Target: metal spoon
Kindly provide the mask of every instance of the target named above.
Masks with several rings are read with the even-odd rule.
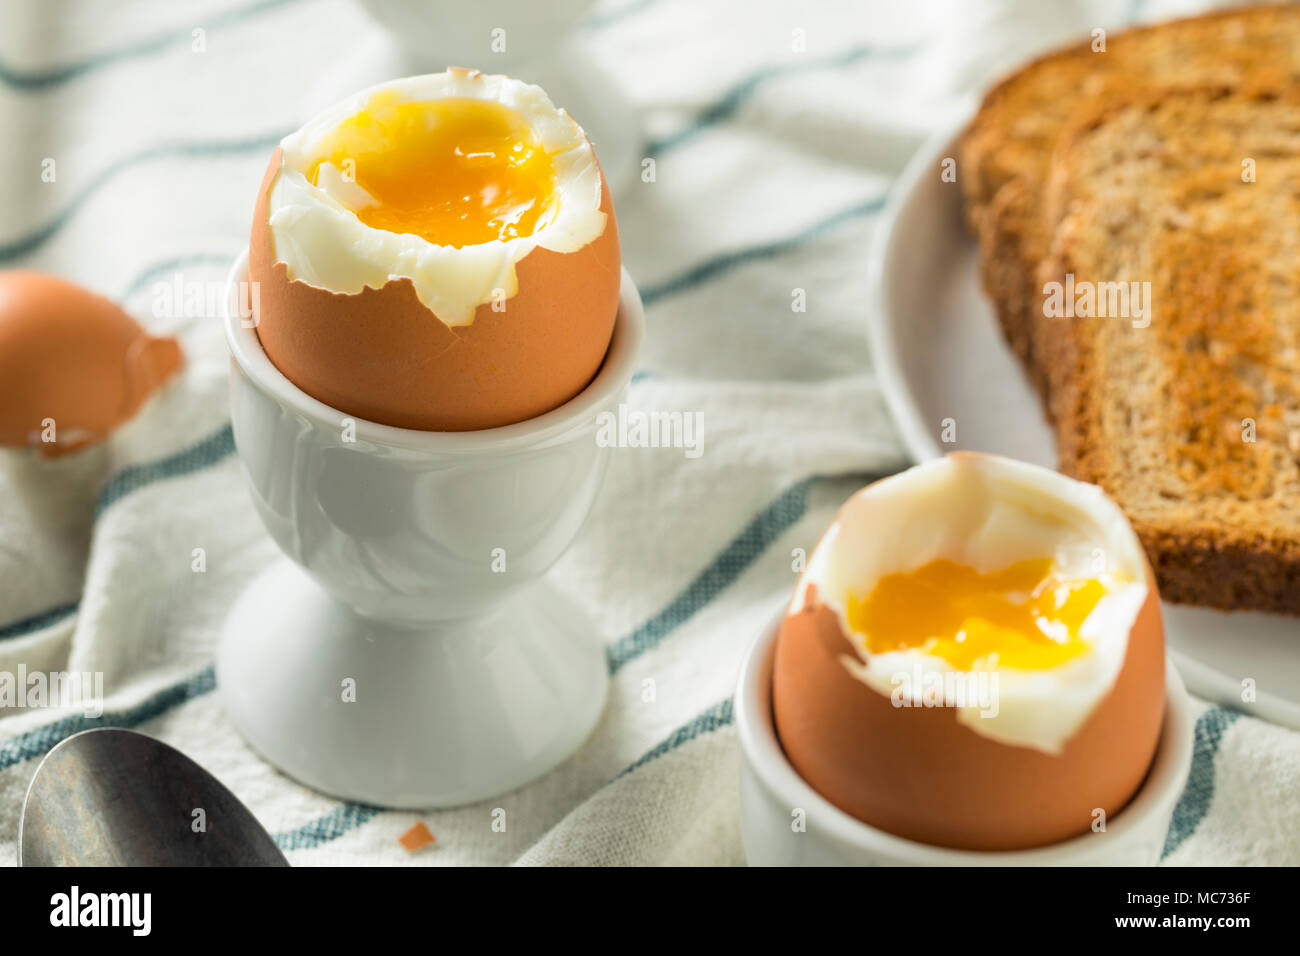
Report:
[[[116,728],[101,728],[73,735],[52,748],[38,767],[27,792],[19,825],[18,862],[25,866],[207,866],[211,865],[288,866],[287,861],[269,834],[238,799],[206,770],[177,750],[147,735]]]

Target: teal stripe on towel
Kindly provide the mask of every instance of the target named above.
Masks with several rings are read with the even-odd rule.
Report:
[[[193,31],[197,26],[205,29],[208,33],[255,18],[262,14],[300,0],[259,0],[246,6],[223,12],[215,12],[196,22],[124,44],[114,49],[98,52],[65,64],[26,70],[11,67],[0,60],[0,83],[22,91],[38,91],[57,86],[95,71],[121,63],[154,55],[174,46],[189,45],[193,40]],[[582,29],[596,30],[621,21],[652,6],[658,0],[635,0],[605,12],[598,11],[581,24]]]
[[[64,605],[58,606],[0,627],[0,640],[23,635],[47,628],[75,614],[79,607],[79,602],[72,602]]]
[[[781,65],[762,68],[735,84],[718,99],[699,113],[681,130],[646,144],[646,157],[657,157],[663,152],[681,145],[705,130],[722,123],[730,118],[764,86],[771,81],[788,76],[846,67],[878,57],[905,58],[913,55],[921,49],[920,44],[896,48],[858,46],[829,57],[798,59]]]
[[[234,453],[235,447],[231,426],[226,424],[202,440],[166,458],[152,462],[130,466],[113,476],[102,491],[97,506],[97,515],[127,495],[159,481],[196,472],[219,462]]]
[[[1194,832],[1207,815],[1213,800],[1216,784],[1216,759],[1225,731],[1243,715],[1237,711],[1215,706],[1204,712],[1196,722],[1192,764],[1187,785],[1175,809],[1162,854],[1162,859],[1177,850]]]
[[[362,826],[387,811],[363,804],[347,803],[332,812],[293,830],[276,835],[275,840],[282,850],[315,849]],[[676,729],[672,734],[618,774],[618,779],[675,750],[694,739],[732,724],[734,718],[731,698],[727,698]]]
[[[112,179],[134,167],[154,160],[188,157],[209,158],[265,150],[268,154],[289,131],[280,132],[232,140],[182,141],[152,146],[119,159],[100,172],[74,196],[67,206],[44,225],[25,236],[0,244],[0,262],[9,262],[31,253],[54,236],[71,221],[79,209]]]
[[[355,803],[345,803],[334,810],[302,826],[276,834],[274,838],[280,849],[286,851],[315,848],[332,841],[361,826],[385,811],[377,807]]]
[[[744,265],[784,255],[852,220],[879,212],[884,207],[885,197],[881,196],[855,205],[836,213],[789,237],[744,248],[717,256],[696,265],[677,276],[643,288],[640,295],[647,309],[665,298],[690,290]]]
[[[0,62],[0,82],[13,88],[26,91],[37,91],[61,84],[96,70],[122,62],[151,55],[175,45],[192,43],[194,29],[200,27],[209,32],[259,15],[271,9],[285,5],[296,0],[261,0],[255,3],[234,10],[212,13],[198,22],[126,44],[113,50],[103,51],[63,65],[32,70],[18,70]]]
[[[808,492],[814,479],[808,478],[799,482],[781,494],[751,521],[670,604],[635,630],[608,647],[606,653],[611,673],[615,673],[634,659],[657,645],[683,623],[698,612],[738,578],[777,537],[806,514]]]
[[[230,425],[226,424],[199,442],[161,460],[127,467],[110,479],[101,492],[96,508],[97,516],[110,506],[132,492],[159,481],[195,472],[220,462],[234,452],[233,434]],[[14,637],[40,630],[77,611],[80,602],[72,602],[0,627],[0,640]]]
[[[616,779],[626,776],[656,759],[669,753],[704,734],[711,733],[734,722],[733,699],[729,697],[705,711],[689,722],[679,727],[667,738],[647,752],[621,772]]]
[[[215,686],[214,666],[210,665],[194,675],[154,693],[135,706],[117,711],[108,711],[97,717],[73,714],[0,743],[0,772],[27,760],[41,756],[67,737],[85,730],[101,727],[133,728],[162,715],[186,702],[211,692]]]
[[[657,4],[659,0],[629,0],[606,11],[603,5],[579,24],[580,29],[587,30],[599,30],[630,18]]]
[[[347,834],[386,812],[380,808],[356,803],[348,803],[325,815],[300,827],[276,835],[275,839],[280,848],[285,851],[317,848]],[[658,758],[705,734],[710,733],[733,723],[732,698],[727,698],[705,711],[689,722],[676,729],[672,734],[618,774],[617,779],[629,774]]]

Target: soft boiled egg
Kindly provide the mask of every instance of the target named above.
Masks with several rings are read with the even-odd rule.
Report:
[[[303,391],[348,415],[411,429],[454,431],[488,428],[525,420],[560,406],[583,389],[598,371],[612,336],[620,287],[620,249],[611,199],[593,148],[580,127],[539,88],[504,76],[456,68],[444,73],[400,79],[363,91],[321,114],[281,142],[272,158],[258,197],[249,247],[255,329],[272,364]]]
[[[1139,541],[1118,507],[1097,488],[1040,467],[993,456],[962,453],[926,463],[862,489],[843,506],[807,562],[777,636],[773,676],[773,709],[778,738],[796,771],[829,802],[874,827],[915,840],[964,850],[1009,850],[1041,846],[1104,828],[1139,789],[1155,754],[1165,708],[1163,627],[1154,579]]]

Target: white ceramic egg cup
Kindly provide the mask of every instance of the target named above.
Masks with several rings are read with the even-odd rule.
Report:
[[[260,518],[286,556],[262,573],[232,606],[220,637],[215,671],[225,707],[247,742],[285,773],[325,793],[365,803],[396,808],[435,808],[474,802],[512,790],[563,762],[582,744],[602,712],[609,679],[603,645],[583,614],[542,578],[579,532],[602,481],[610,451],[596,442],[597,416],[624,400],[642,338],[645,319],[637,290],[624,269],[618,317],[606,360],[589,386],[565,405],[525,422],[481,431],[440,433],[396,428],[354,418],[308,396],[277,371],[230,297],[247,276],[247,254],[236,261],[228,290],[225,329],[232,356],[231,395],[234,438]]]
[[[1194,725],[1190,699],[1173,662],[1167,662],[1165,719],[1155,758],[1141,789],[1121,812],[1112,818],[1104,832],[1091,832],[1067,841],[1031,850],[984,852],[955,850],[905,839],[863,823],[827,801],[802,779],[785,755],[774,730],[771,696],[773,657],[783,609],[752,645],[743,663],[734,700],[734,710],[742,753],[740,791],[742,839],[751,866],[1148,866],[1159,861],[1175,808],[1188,777],[1193,753]],[[802,808],[805,831],[796,833],[794,810]]]

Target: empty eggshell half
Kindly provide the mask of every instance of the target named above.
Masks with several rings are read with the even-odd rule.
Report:
[[[344,414],[398,427],[436,431],[480,430],[526,420],[560,406],[584,389],[598,371],[612,337],[620,286],[620,249],[611,197],[593,150],[579,127],[535,86],[465,70],[397,81],[363,92],[316,118],[275,150],[259,191],[251,236],[249,273],[257,334],[271,362],[298,388]],[[531,235],[458,247],[364,225],[351,207],[367,199],[323,166],[318,186],[306,175],[320,159],[318,144],[340,123],[380,96],[406,102],[443,96],[497,101],[527,118],[546,148],[555,150],[557,214]]]
[[[154,392],[178,371],[184,361],[179,345],[174,339],[152,336],[114,302],[57,277],[29,271],[0,271],[0,446],[35,447],[51,458],[103,440],[113,428],[130,418]]]
[[[1121,811],[1140,787],[1155,754],[1165,707],[1163,627],[1154,579],[1139,542],[1118,508],[1097,489],[1040,467],[986,455],[960,454],[933,461],[864,488],[845,504],[811,556],[779,631],[774,661],[773,702],[777,735],[794,768],[821,796],[861,821],[900,836],[945,847],[989,851],[1038,847],[1090,832]],[[1092,649],[1079,658],[1043,671],[998,671],[997,695],[977,702],[941,692],[924,705],[895,691],[910,674],[951,676],[954,666],[915,647],[872,655],[863,636],[851,630],[845,611],[847,595],[868,591],[879,577],[944,557],[987,572],[1024,559],[1050,558],[1065,568],[1099,554],[1126,584],[1102,600],[1082,626]]]

